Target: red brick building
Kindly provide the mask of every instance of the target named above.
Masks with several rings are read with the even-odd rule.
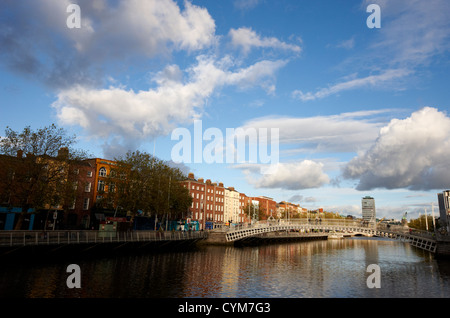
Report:
[[[250,205],[251,200],[252,199],[243,193],[240,193],[240,216],[239,221],[242,223],[249,223],[251,222],[251,218],[249,212],[244,210]]]
[[[232,187],[225,188],[223,183],[214,183],[209,179],[195,178],[193,173],[189,173],[187,180],[181,183],[188,189],[193,201],[189,210],[190,214],[188,218],[191,221],[198,222],[200,229],[210,229],[218,225],[227,225],[230,220],[234,223],[246,223],[251,221],[245,210],[249,203],[251,198],[246,196],[244,193],[240,193]],[[226,191],[235,193],[234,197],[236,197],[237,202],[227,200],[226,195]],[[232,210],[237,213],[232,218],[227,211],[227,203],[233,205]]]
[[[277,216],[277,203],[272,198],[263,196],[258,196],[260,197],[252,197],[252,200],[258,201],[260,209],[264,212],[266,219],[270,217],[276,218]]]
[[[187,221],[196,221],[199,225],[199,229],[204,229],[213,228],[213,224],[224,223],[224,210],[225,198],[224,200],[225,191],[223,183],[212,183],[210,179],[204,180],[203,178],[195,179],[194,174],[189,172],[188,179],[182,182],[183,186],[187,188],[192,198],[192,203],[189,210],[190,214]]]
[[[75,191],[75,197],[73,201],[69,206],[67,216],[65,220],[68,228],[75,229],[73,228],[89,229],[91,222],[91,209],[95,201],[94,191],[96,167],[91,160],[85,160],[71,165],[75,179],[71,181]]]

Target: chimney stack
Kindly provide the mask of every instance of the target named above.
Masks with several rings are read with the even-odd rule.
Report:
[[[68,159],[69,155],[69,149],[67,147],[63,147],[58,150],[58,156],[59,158]]]

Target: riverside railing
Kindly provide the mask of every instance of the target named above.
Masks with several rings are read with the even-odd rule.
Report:
[[[125,232],[85,230],[87,231],[68,230],[56,231],[0,231],[0,246],[16,246],[39,245],[81,244],[104,243],[148,242],[149,241],[167,241],[201,239],[205,238],[207,233],[203,231],[132,231]]]
[[[227,239],[232,240],[240,239],[245,237],[261,235],[264,233],[298,230],[304,230],[308,231],[313,230],[328,231],[333,230],[354,233],[390,237],[403,238],[411,242],[429,242],[434,243],[436,240],[436,233],[414,229],[400,225],[389,225],[372,222],[364,222],[360,220],[336,219],[304,219],[294,219],[288,220],[284,219],[259,221],[251,224],[244,224],[228,226],[223,227],[217,230],[222,231],[227,233]]]
[[[217,227],[217,230],[230,231],[242,229],[253,228],[257,228],[280,225],[303,225],[340,226],[342,226],[372,228],[376,227],[375,222],[364,222],[359,220],[341,219],[337,219],[303,218],[295,218],[291,219],[281,219],[258,221],[251,224],[242,224],[230,226],[225,226]]]

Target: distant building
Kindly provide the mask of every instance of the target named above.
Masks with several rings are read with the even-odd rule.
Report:
[[[376,215],[375,202],[374,198],[369,196],[366,196],[362,198],[362,217],[364,221],[375,221],[376,219]]]
[[[265,218],[266,219],[270,217],[277,217],[277,203],[272,198],[264,196],[260,196],[258,197],[252,197],[252,200],[257,201],[259,202],[259,206],[262,211],[264,212]]]
[[[299,204],[295,204],[288,202],[284,201],[280,201],[282,202],[277,203],[277,215],[275,215],[279,218],[286,217],[284,218],[298,217],[299,215],[303,210],[300,206]]]
[[[440,217],[440,221],[443,225],[447,227],[447,232],[448,230],[449,219],[450,209],[450,190],[447,190],[437,194],[438,198],[439,209]]]

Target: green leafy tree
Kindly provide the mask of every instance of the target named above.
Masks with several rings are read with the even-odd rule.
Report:
[[[128,152],[124,157],[116,158],[117,166],[117,171],[120,181],[117,182],[117,204],[122,208],[134,215],[139,212],[149,216],[155,216],[160,219],[169,220],[175,220],[183,217],[192,202],[189,191],[182,186],[180,181],[185,180],[186,176],[177,168],[171,167],[168,163],[144,152],[136,151],[134,152]]]
[[[0,153],[1,157],[0,172],[0,204],[10,207],[20,207],[21,209],[15,229],[21,229],[23,221],[27,213],[31,208],[35,211],[47,210],[55,206],[62,206],[67,207],[73,200],[74,191],[72,186],[68,186],[71,179],[71,163],[86,157],[86,152],[72,148],[76,142],[76,136],[68,136],[66,131],[53,124],[33,131],[29,126],[24,128],[21,132],[15,131],[7,126],[4,137],[0,139]]]
[[[418,217],[420,218],[415,219],[411,219],[409,223],[408,221],[408,225],[411,229],[412,228],[420,230],[427,230],[427,226],[428,227],[428,231],[434,232],[433,218],[432,216],[428,216],[422,215]]]
[[[244,213],[246,214],[249,219],[255,219],[256,216],[256,220],[263,220],[267,219],[267,214],[266,216],[265,208],[259,206],[261,205],[257,204],[248,203],[245,207],[244,209]]]

